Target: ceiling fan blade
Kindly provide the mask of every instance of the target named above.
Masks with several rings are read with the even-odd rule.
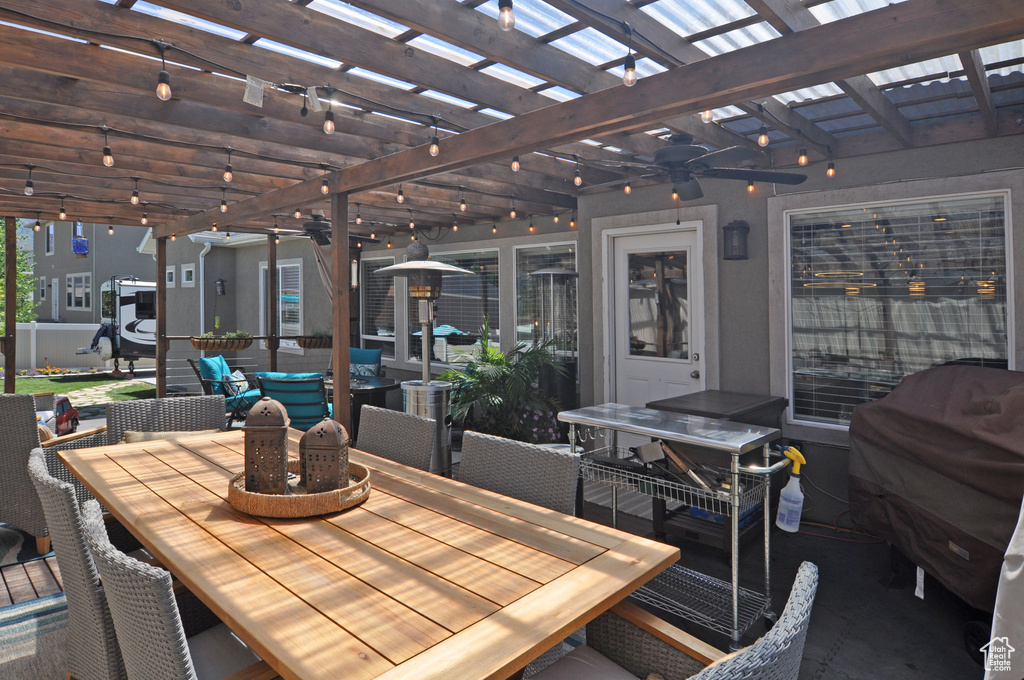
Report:
[[[655,172],[657,173],[631,177],[625,177],[598,184],[584,186],[580,189],[580,193],[588,193],[600,189],[623,185],[628,182],[633,182],[643,180],[661,178],[665,176],[663,172]]]
[[[630,169],[642,172],[647,172],[659,170],[659,166],[653,164],[635,161],[620,161],[601,159],[590,159],[586,161],[586,165],[593,165],[606,168],[617,169]]]
[[[806,175],[790,173],[734,168],[710,168],[697,173],[702,177],[709,178],[742,180],[793,185],[800,184],[807,179]]]
[[[760,150],[739,146],[734,146],[705,154],[691,160],[690,164],[706,167],[723,167],[743,165],[759,165],[767,163],[768,157],[766,153]]]

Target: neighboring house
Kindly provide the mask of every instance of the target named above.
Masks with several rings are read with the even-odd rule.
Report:
[[[151,255],[138,252],[143,231],[138,228],[113,225],[113,234],[108,233],[110,224],[69,222],[42,220],[39,231],[33,231],[32,245],[36,286],[37,315],[40,322],[91,323],[100,324],[99,290],[102,282],[114,276],[133,275],[142,280],[153,280],[154,261]],[[76,254],[75,249],[85,252]]]

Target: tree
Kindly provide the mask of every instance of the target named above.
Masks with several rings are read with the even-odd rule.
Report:
[[[33,269],[31,252],[21,247],[15,247],[15,252],[17,275],[17,302],[16,321],[21,322],[28,322],[36,319],[35,304],[33,297],[35,286],[35,277]],[[6,317],[6,273],[0,274],[0,331],[3,330]],[[0,261],[3,265],[0,271],[6,272],[6,238],[0,238]],[[6,236],[6,219],[0,219],[0,223],[3,227],[2,234]]]

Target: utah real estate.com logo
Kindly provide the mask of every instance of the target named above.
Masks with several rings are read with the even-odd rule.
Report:
[[[1011,655],[1017,650],[1009,644],[1008,637],[1003,636],[994,638],[979,649],[985,654],[985,669],[988,671],[996,671],[1007,672],[1011,671]]]

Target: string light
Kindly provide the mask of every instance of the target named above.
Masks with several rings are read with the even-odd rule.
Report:
[[[279,235],[275,235],[275,245],[281,244],[280,243],[280,237]]]
[[[41,212],[37,212],[37,218],[33,227],[33,230],[37,232],[40,231],[41,227]]]
[[[517,215],[517,212],[515,208],[515,199],[513,195],[512,199],[512,203],[510,213],[509,212],[511,218],[515,219]]]
[[[230,242],[231,238],[231,235],[229,231],[225,236],[225,240],[226,242]]]
[[[215,222],[213,222],[211,227],[211,231],[216,232],[218,231],[218,224]]]
[[[220,206],[220,212],[224,213],[227,211],[226,194],[226,187],[221,186],[222,194],[222,200]]]
[[[464,195],[463,189],[460,185],[459,191],[460,199],[460,211],[464,212],[467,210],[467,206],[466,201]]]
[[[573,210],[569,225],[571,230],[576,228],[576,212],[577,211]]]
[[[747,189],[748,193],[752,193],[751,194],[755,192],[755,186],[753,181],[752,180],[748,180],[748,184]]]
[[[528,232],[533,233],[535,229],[534,226],[532,219],[532,215],[529,223]]]
[[[171,240],[171,241],[175,241],[176,239],[176,233],[172,233]]]
[[[144,212],[142,216],[140,221],[142,225],[147,225],[148,223],[148,213]]]
[[[109,128],[103,125],[102,129],[104,136],[103,158],[102,161],[104,166],[111,167],[114,165],[114,160],[111,149],[108,143],[108,136]]]
[[[24,191],[24,195],[28,196],[32,196],[34,193],[34,183],[32,179],[32,171],[35,166],[31,163],[25,165],[28,169],[28,177],[25,184]]]
[[[370,237],[372,239],[376,239],[375,232],[374,230],[371,230]]]
[[[439,155],[440,148],[439,147],[439,139],[437,133],[437,121],[435,118],[434,123],[434,134],[431,139],[431,142],[429,148],[429,152],[430,156],[435,157]]]
[[[172,94],[170,83],[170,76],[166,69],[165,54],[167,47],[163,42],[157,44],[160,51],[162,68],[158,75],[158,83],[156,89],[156,94],[161,101],[167,101],[171,98]]]
[[[114,233],[114,229],[112,224],[113,216],[108,216],[108,235],[113,235]]]
[[[396,196],[396,201],[401,204],[405,202],[405,197],[404,192],[401,185],[400,186],[398,192]]]
[[[360,204],[356,202],[357,212],[355,222],[357,225],[361,225],[363,220],[362,219],[360,211]]]
[[[557,214],[556,213],[553,217],[553,222],[554,224],[558,224],[559,222],[559,215]]]
[[[130,201],[132,205],[138,205],[140,201],[139,193],[138,189],[138,185],[139,177],[133,177],[134,183],[134,187],[133,191],[131,195]]]
[[[573,182],[576,187],[580,187],[582,184],[582,179],[580,170],[577,168],[574,173],[574,177]],[[577,164],[578,166],[578,161]]]
[[[638,78],[636,70],[636,61],[631,50],[632,28],[628,23],[625,26],[628,35],[627,52],[624,62],[624,72],[622,80],[624,85],[631,88],[636,83]]]
[[[513,11],[513,4],[512,0],[499,0],[498,5],[499,8],[498,19],[499,26],[501,30],[507,32],[512,30],[515,25],[515,17]]]
[[[708,124],[714,121],[714,115],[713,110],[709,109],[705,110],[701,113],[701,119],[703,123]]]
[[[673,187],[672,190],[671,197],[673,201],[677,201],[679,197],[678,191],[676,187]]]
[[[67,219],[67,214],[64,207],[64,195],[60,195],[61,205],[59,215],[59,219],[63,221]]]
[[[388,249],[392,248],[391,237],[389,236],[387,243],[387,247]]]
[[[307,92],[304,89],[302,94],[303,98],[303,104],[300,110],[300,117],[307,117],[309,112],[307,104],[308,98]]]
[[[514,156],[511,163],[511,168],[512,172],[517,172],[520,170],[521,164],[520,166],[519,156]]]
[[[807,166],[809,158],[808,160],[807,150],[804,146],[799,149],[799,153],[797,161],[799,166]]]
[[[827,165],[826,176],[829,178],[833,178],[836,174],[835,164],[833,158],[833,152],[831,146],[827,147],[829,161]]]
[[[409,215],[409,226],[410,230],[415,228],[415,223],[413,219],[413,214],[411,209],[408,209]]]
[[[452,230],[456,232],[458,231],[458,227],[457,216],[454,212],[453,214],[453,221]]]
[[[334,119],[333,108],[333,102],[332,99],[329,108],[325,113],[325,117],[323,125],[323,130],[326,134],[330,135],[334,133],[336,128]]]
[[[301,209],[297,207],[294,212],[293,215],[295,219],[300,219],[302,216]]]
[[[227,157],[227,162],[223,174],[223,181],[230,183],[233,179],[233,169],[231,161],[232,147],[226,147]]]
[[[760,128],[758,137],[757,138],[757,144],[761,147],[767,147],[770,141],[767,128],[763,123]]]
[[[322,194],[327,195],[330,191],[328,181],[326,177],[322,178],[322,182],[320,190]]]
[[[275,218],[274,225],[274,231],[275,235],[279,233],[278,217],[275,213],[274,218]]]
[[[632,190],[631,185],[631,183],[627,181],[625,185],[623,190],[626,195],[630,195]]]

